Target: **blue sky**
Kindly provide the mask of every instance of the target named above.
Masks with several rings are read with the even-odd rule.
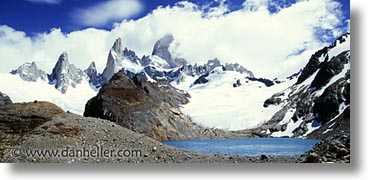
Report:
[[[86,9],[95,5],[106,2],[106,0],[1,0],[0,5],[0,24],[7,25],[12,27],[18,30],[22,30],[28,34],[37,33],[48,31],[53,28],[61,28],[62,31],[67,33],[73,31],[82,29],[88,27],[95,27],[93,26],[94,25],[84,26],[73,17],[78,10],[82,9]],[[114,22],[119,22],[124,19],[137,19],[146,15],[159,6],[174,5],[178,0],[139,0],[140,4],[142,5],[142,9],[137,13],[128,18],[112,19],[102,26],[95,26],[96,28],[111,29]],[[350,0],[339,0],[342,5],[343,14],[346,19],[350,18]],[[228,4],[231,10],[237,10],[241,8],[245,0],[229,0],[224,3]],[[202,6],[207,5],[211,7],[219,5],[219,1],[199,0],[189,0],[189,1]],[[298,0],[274,0],[278,4],[283,4],[284,8],[293,4]],[[270,4],[269,9],[272,12],[278,11],[276,7]]]
[[[101,73],[106,64],[107,53],[116,39],[121,37],[124,46],[134,51],[140,56],[151,54],[154,43],[165,34],[170,33],[174,35],[175,40],[170,50],[174,56],[184,58],[190,63],[205,63],[208,59],[218,58],[224,63],[239,63],[251,70],[258,76],[270,78],[278,77],[283,78],[298,71],[305,65],[311,54],[335,40],[339,36],[350,31],[350,10],[349,1],[345,0],[219,0],[212,1],[200,0],[177,1],[173,0],[0,0],[0,60],[10,60],[0,67],[0,73],[6,73],[24,63],[34,61],[45,71],[50,71],[54,65],[59,55],[64,51],[68,52],[70,61],[78,67],[88,67],[91,61],[95,61],[98,69]]]

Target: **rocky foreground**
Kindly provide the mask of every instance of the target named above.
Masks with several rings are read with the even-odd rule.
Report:
[[[223,155],[213,155],[196,153],[175,148],[164,144],[145,135],[137,133],[118,125],[111,121],[95,118],[84,117],[70,113],[66,113],[56,106],[47,102],[34,102],[30,103],[13,104],[0,107],[0,125],[1,135],[0,146],[0,162],[45,162],[68,163],[117,163],[121,162],[132,163],[177,163],[184,162],[203,163],[210,162],[233,163],[268,162],[294,163],[303,161],[300,157],[269,157],[265,156],[255,157],[247,157]],[[111,151],[123,150],[127,157],[75,157],[78,155],[72,154],[72,150],[98,150],[97,147],[101,149]],[[64,149],[64,154],[60,154],[56,157],[48,155],[44,156],[31,156],[26,153],[39,151],[41,150],[57,151],[62,152]],[[20,124],[19,128],[15,130],[12,122]],[[3,119],[9,119],[6,123]]]
[[[326,144],[324,140],[312,150],[313,151],[303,156],[294,156],[274,157],[266,156],[252,157],[202,154],[178,149],[164,144],[145,135],[134,132],[115,123],[110,121],[97,118],[84,117],[70,113],[65,112],[55,105],[47,102],[33,102],[29,103],[16,103],[0,107],[0,162],[45,162],[68,163],[144,163],[211,163],[215,162],[222,163],[273,163],[326,162],[335,162],[334,157],[338,158],[345,157],[344,161],[337,162],[346,162],[347,153],[342,155],[341,149],[327,158],[326,151],[330,152],[330,149],[325,149]],[[107,156],[78,156],[74,150],[102,151],[100,150],[115,151],[122,150],[125,156],[116,156],[116,153],[106,154]],[[337,147],[345,147],[349,153],[350,145],[348,141],[349,137],[341,136],[347,140],[339,143],[335,141],[327,141],[329,143],[335,143]],[[56,156],[39,154],[33,155],[28,152],[41,152],[41,150],[56,151],[60,152]],[[322,153],[324,156],[319,157]]]

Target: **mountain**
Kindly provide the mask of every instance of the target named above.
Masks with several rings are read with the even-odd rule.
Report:
[[[153,56],[157,56],[164,60],[168,63],[169,67],[170,68],[174,68],[188,64],[185,59],[181,58],[173,57],[172,56],[169,50],[170,46],[174,40],[174,38],[172,34],[166,34],[166,35],[157,41],[154,46],[152,54]]]
[[[17,75],[21,76],[19,77],[25,81],[32,82],[38,81],[36,80],[40,79],[46,82],[47,78],[47,74],[43,71],[38,68],[35,62],[29,63],[27,62],[16,69],[11,71],[11,74]]]
[[[118,38],[114,43],[108,55],[107,62],[106,66],[101,75],[101,80],[100,84],[102,85],[109,80],[114,74],[123,69],[124,69],[131,72],[136,73],[140,72],[142,68],[139,63],[139,59],[136,55],[134,51],[129,50],[126,48],[123,49],[121,38]]]
[[[48,78],[51,84],[54,84],[56,89],[60,91],[62,93],[66,93],[66,92],[70,85],[74,88],[84,80],[88,80],[88,76],[80,69],[69,63],[68,56],[67,52],[63,52],[60,56],[57,62]]]
[[[94,86],[99,86],[100,82],[100,76],[97,71],[97,69],[95,63],[96,62],[91,62],[90,66],[85,70],[84,69],[84,73],[89,77],[89,83]]]
[[[188,103],[175,107],[178,108],[195,123],[205,128],[214,128],[232,131],[250,129],[265,136],[278,136],[311,137],[319,130],[332,131],[326,125],[332,123],[334,118],[344,120],[349,109],[350,67],[350,33],[337,39],[335,43],[320,50],[313,54],[303,69],[285,79],[267,79],[260,77],[254,77],[253,73],[239,64],[222,63],[218,58],[211,59],[202,65],[196,64],[190,64],[182,58],[173,56],[169,49],[175,39],[170,33],[157,40],[150,55],[139,58],[134,51],[124,47],[120,38],[116,39],[108,54],[106,66],[102,73],[98,73],[94,62],[84,71],[70,64],[67,53],[63,53],[58,60],[46,83],[51,84],[62,93],[67,94],[70,98],[50,98],[55,103],[64,108],[83,114],[85,101],[96,95],[97,91],[108,83],[115,74],[120,71],[124,72],[127,77],[133,81],[138,76],[142,80],[164,86],[164,81],[177,89],[188,92]],[[27,63],[11,73],[19,75],[22,79],[29,80],[45,79],[45,73],[37,68],[35,63]],[[3,87],[2,91],[10,95],[16,102],[38,96],[27,93],[30,97],[25,97],[11,88]],[[80,99],[81,102],[77,104],[74,99]],[[157,104],[162,100],[151,100]],[[136,87],[137,92],[143,90]],[[319,134],[329,134],[321,132]]]
[[[131,79],[121,71],[113,76],[101,89],[98,95],[87,102],[84,114],[84,116],[91,117],[98,117],[111,120],[122,126],[137,132],[143,133],[150,137],[160,140],[188,139],[194,139],[200,137],[199,127],[197,128],[178,110],[179,104],[183,104],[187,101],[185,93],[180,93],[168,84],[160,86],[166,86],[165,90],[161,88],[159,88],[160,84],[147,82],[138,74]]]
[[[222,65],[203,75],[194,77],[187,77],[187,80],[178,84],[173,84],[176,88],[184,90],[190,94],[189,103],[182,106],[181,110],[185,114],[191,117],[191,120],[202,127],[224,129],[224,130],[233,131],[256,128],[272,116],[276,109],[272,108],[267,109],[263,107],[263,101],[275,93],[281,91],[295,83],[295,80],[284,80],[270,81],[272,80],[262,81],[262,78],[257,78],[250,76],[253,74],[244,74],[234,71],[227,71]],[[274,85],[269,86],[268,81],[269,81]]]
[[[275,94],[266,100],[264,104],[265,108],[274,107],[280,108],[268,121],[260,127],[266,135],[277,136],[306,137],[320,139],[324,139],[335,134],[343,132],[348,133],[350,130],[350,34],[347,33],[337,39],[332,45],[325,47],[313,54],[299,76],[295,84],[282,91]]]

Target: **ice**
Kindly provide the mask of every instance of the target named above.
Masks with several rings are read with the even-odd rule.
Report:
[[[282,108],[279,106],[270,106],[267,108],[263,108],[263,102],[274,94],[283,90],[296,81],[289,81],[269,87],[266,87],[263,83],[255,81],[249,81],[246,83],[245,75],[232,71],[222,71],[221,67],[214,69],[213,73],[210,73],[207,78],[209,82],[205,84],[198,84],[191,87],[190,88],[189,81],[176,85],[177,88],[188,91],[191,96],[189,104],[183,105],[182,112],[190,116],[194,122],[204,127],[211,128],[217,128],[227,130],[239,130],[253,128],[270,119],[274,113]],[[240,79],[242,85],[234,89],[233,84],[238,79]]]
[[[97,91],[91,88],[88,81],[84,81],[75,87],[77,88],[69,87],[67,93],[63,94],[56,90],[53,86],[49,84],[45,81],[39,80],[36,82],[30,82],[24,81],[18,76],[13,75],[9,74],[0,74],[0,84],[2,84],[0,91],[6,94],[11,98],[13,102],[32,102],[36,100],[39,101],[46,101],[51,102],[57,105],[63,109],[63,110],[72,112],[81,115],[83,115],[85,105],[88,100],[97,94]]]

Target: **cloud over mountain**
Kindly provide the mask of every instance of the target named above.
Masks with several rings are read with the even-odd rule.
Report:
[[[80,67],[88,67],[91,60],[95,61],[99,72],[105,66],[107,53],[116,38],[122,37],[123,45],[137,52],[138,55],[151,54],[154,42],[167,33],[172,33],[175,38],[174,46],[170,47],[172,54],[183,57],[190,63],[203,63],[212,58],[217,57],[225,62],[237,62],[249,68],[257,75],[265,77],[284,77],[296,71],[305,64],[311,53],[325,45],[325,40],[339,36],[346,31],[346,27],[342,27],[343,23],[341,11],[341,4],[332,0],[315,0],[311,1],[300,1],[288,6],[278,6],[278,11],[269,11],[270,1],[263,1],[259,3],[248,1],[238,10],[230,11],[223,2],[217,7],[213,7],[209,10],[202,7],[186,1],[182,1],[173,6],[159,7],[146,16],[137,20],[125,20],[120,23],[116,23],[113,29],[109,31],[91,28],[64,34],[59,28],[31,37],[6,25],[0,26],[0,59],[12,59],[5,65],[0,67],[0,72],[8,72],[26,61],[36,60],[42,69],[51,69],[53,64],[61,52],[68,51],[70,61]],[[108,9],[118,7],[119,3],[107,5],[113,1],[107,1],[106,3],[81,11],[80,23],[89,26],[103,24],[118,17],[124,16],[128,17],[134,15],[134,11],[122,13],[118,12],[110,13]],[[141,6],[137,5],[128,6],[137,10]],[[131,0],[121,0],[125,2],[135,4]]]

